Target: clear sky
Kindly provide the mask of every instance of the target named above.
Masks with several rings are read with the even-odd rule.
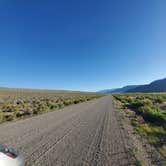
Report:
[[[142,84],[151,82],[153,80],[166,77],[166,0],[73,0],[0,0],[0,86],[11,87],[45,88],[54,89],[91,90],[92,91],[109,88],[113,88],[131,84]]]

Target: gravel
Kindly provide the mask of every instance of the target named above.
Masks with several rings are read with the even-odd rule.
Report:
[[[5,123],[0,125],[0,143],[6,144],[10,146],[20,150],[24,155],[26,159],[26,166],[85,166],[127,166],[131,165],[130,160],[129,154],[125,147],[124,140],[121,133],[120,126],[115,115],[115,112],[112,103],[112,96],[106,96],[104,97],[87,102],[75,105],[69,106],[61,110],[52,112],[37,116],[27,119],[14,122]]]

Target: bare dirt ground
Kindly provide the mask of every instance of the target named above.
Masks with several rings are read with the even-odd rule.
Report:
[[[4,143],[8,145],[18,149],[24,153],[26,160],[26,166],[88,166],[127,166],[132,165],[131,157],[129,151],[125,144],[126,141],[123,135],[122,131],[112,104],[112,96],[107,96],[97,99],[88,102],[70,106],[60,110],[48,113],[27,119],[3,124],[0,125],[0,143]]]

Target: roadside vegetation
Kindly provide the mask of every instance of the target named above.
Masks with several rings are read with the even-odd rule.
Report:
[[[166,93],[132,93],[130,94],[113,94],[114,98],[118,101],[122,110],[125,110],[125,113],[130,114],[130,122],[134,129],[134,133],[139,135],[147,140],[151,146],[153,146],[160,155],[160,159],[162,160],[161,165],[166,165]]]
[[[7,121],[10,121],[27,117],[55,110],[74,104],[76,104],[87,101],[97,98],[101,97],[102,95],[94,93],[84,93],[80,92],[62,91],[44,90],[40,90],[20,89],[9,89],[5,88],[7,89],[0,89],[0,123]]]

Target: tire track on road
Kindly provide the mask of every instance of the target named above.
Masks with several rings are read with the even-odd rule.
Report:
[[[125,146],[125,141],[121,132],[120,125],[117,118],[112,105],[112,96],[105,96],[105,97],[91,101],[67,107],[59,111],[52,112],[35,117],[20,121],[6,124],[2,124],[0,127],[0,140],[9,145],[17,148],[22,150],[26,158],[26,166],[96,166],[121,166],[130,165],[129,158],[127,150]]]

